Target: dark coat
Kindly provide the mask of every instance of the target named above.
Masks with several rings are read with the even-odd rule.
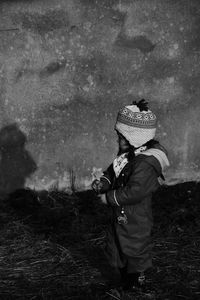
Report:
[[[159,185],[158,178],[162,173],[161,165],[158,159],[152,155],[150,156],[140,154],[127,163],[117,179],[115,175],[112,163],[108,168],[101,179],[103,186],[102,192],[106,192],[107,200],[113,211],[113,225],[109,232],[107,252],[112,265],[119,268],[127,266],[128,272],[142,272],[152,266],[151,257],[151,231],[153,223],[151,204],[152,194],[158,189]],[[124,215],[126,221],[119,224],[117,218]]]

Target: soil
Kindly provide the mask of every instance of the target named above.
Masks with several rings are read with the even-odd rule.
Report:
[[[186,182],[173,186],[162,186],[158,192],[154,195],[152,204],[154,219],[154,225],[152,236],[154,245],[153,252],[153,268],[147,273],[146,288],[142,291],[121,294],[110,288],[113,284],[118,284],[119,276],[114,270],[110,268],[104,254],[106,242],[106,230],[110,220],[110,213],[106,206],[101,204],[99,199],[92,191],[74,192],[68,192],[55,190],[38,192],[26,189],[19,190],[10,195],[8,199],[2,199],[0,206],[0,299],[30,299],[34,300],[45,299],[51,300],[58,299],[156,299],[164,300],[185,299],[200,299],[200,196],[200,184],[196,182]]]

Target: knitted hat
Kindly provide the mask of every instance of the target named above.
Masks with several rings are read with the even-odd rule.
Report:
[[[133,104],[121,108],[118,114],[115,129],[120,133],[128,140],[130,144],[136,148],[140,147],[147,142],[155,137],[157,119],[155,115],[152,111],[148,109],[147,105],[148,103],[143,99],[138,102],[133,102]]]

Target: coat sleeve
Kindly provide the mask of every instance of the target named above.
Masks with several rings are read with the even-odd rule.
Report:
[[[114,175],[113,164],[109,164],[111,165],[107,168],[108,169],[104,171],[102,176],[101,176],[100,180],[102,184],[102,186],[100,190],[100,192],[101,194],[106,192],[110,190],[111,189],[114,177]]]
[[[133,205],[138,203],[144,199],[145,197],[149,196],[155,191],[156,191],[159,186],[157,175],[156,171],[153,166],[144,160],[144,161],[140,162],[131,175],[126,185],[115,190],[108,191],[107,194],[107,200],[110,205],[113,206]]]

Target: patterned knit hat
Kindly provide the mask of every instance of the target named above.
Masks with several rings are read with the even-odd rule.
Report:
[[[143,99],[138,102],[133,102],[133,104],[121,108],[118,114],[115,129],[120,133],[128,140],[130,144],[136,148],[140,147],[147,142],[155,137],[157,119],[154,113],[148,109],[147,102]]]

